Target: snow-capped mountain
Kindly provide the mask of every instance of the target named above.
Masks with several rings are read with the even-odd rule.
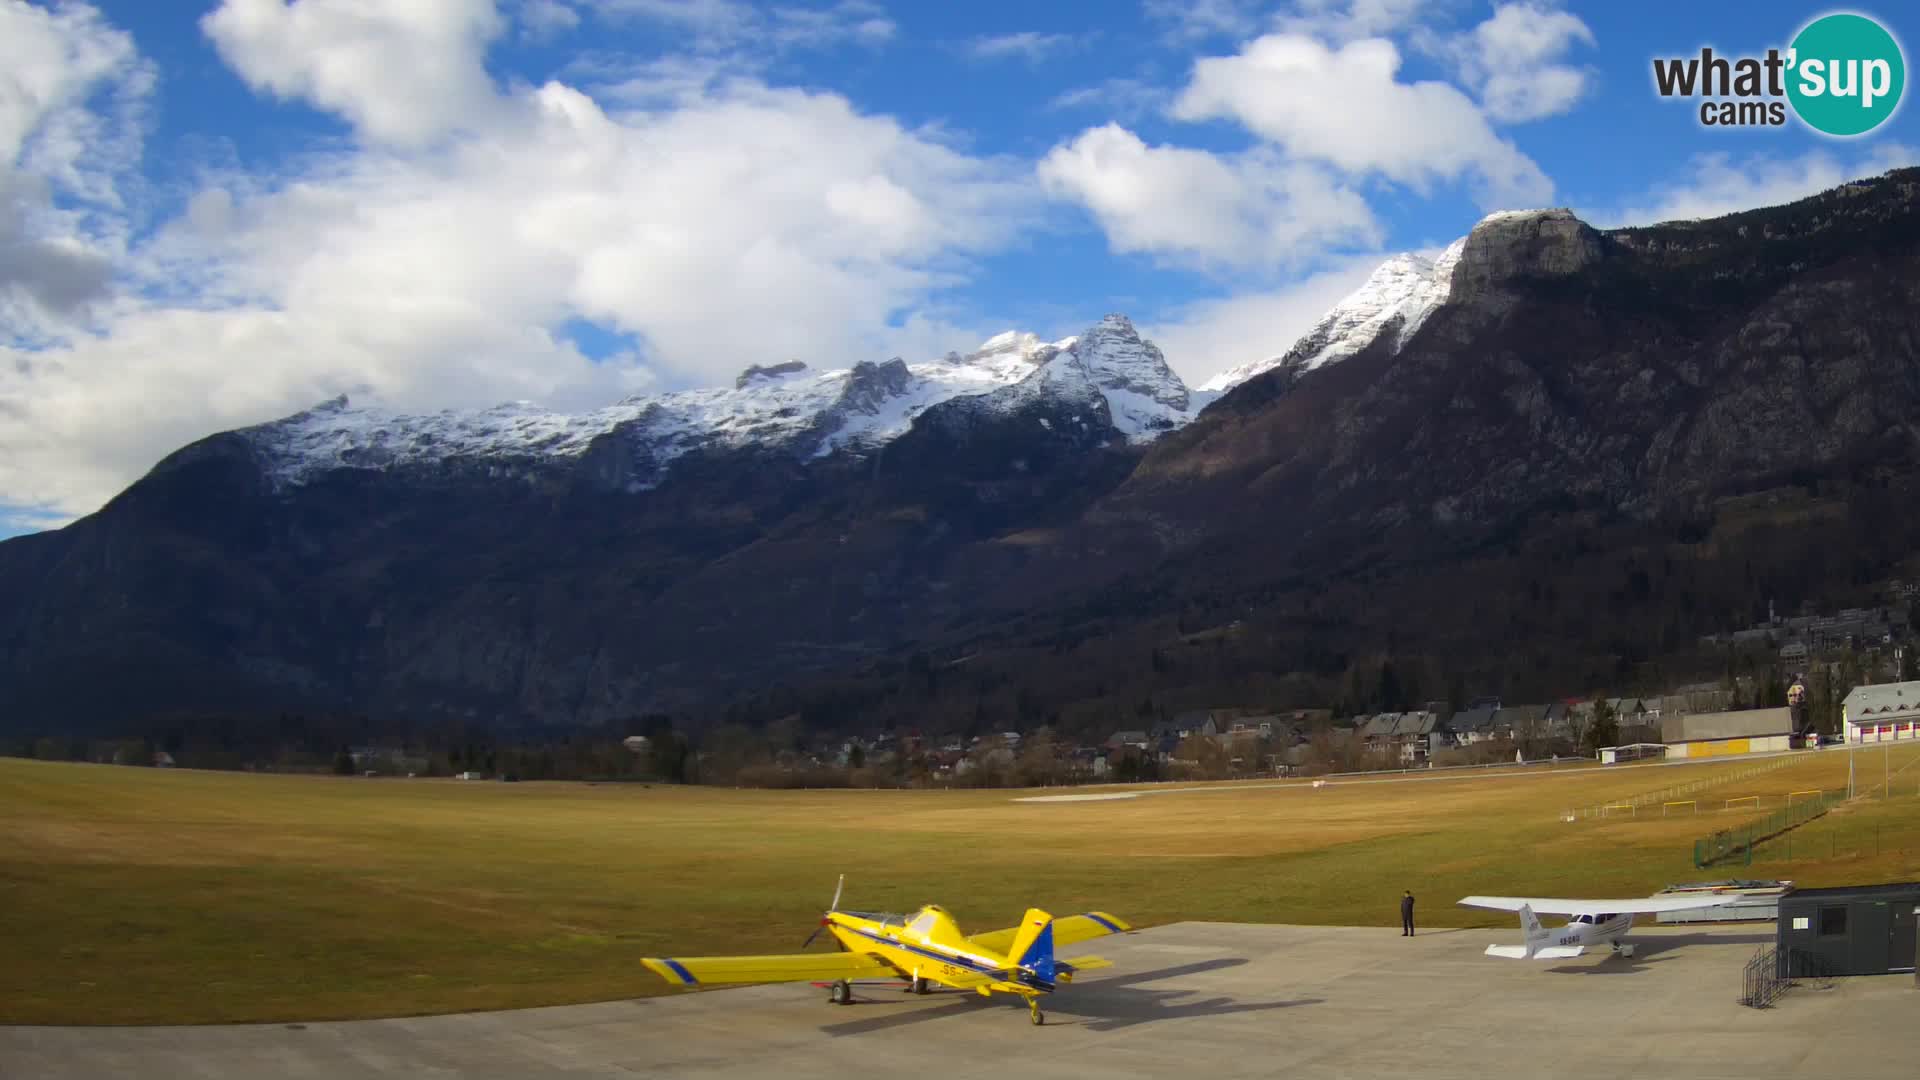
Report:
[[[638,467],[631,488],[649,488],[672,459],[702,448],[779,447],[806,458],[877,447],[903,434],[930,407],[958,397],[980,397],[982,407],[1006,412],[1041,395],[1084,401],[1129,442],[1144,443],[1187,422],[1216,395],[1194,395],[1123,315],[1110,315],[1081,335],[1047,344],[1031,333],[1003,332],[969,353],[911,365],[899,358],[816,372],[797,362],[749,368],[731,386],[637,396],[598,410],[564,414],[521,401],[484,410],[410,414],[352,406],[344,396],[294,416],[239,432],[263,459],[276,486],[296,486],[331,470],[431,465],[456,459],[535,465],[580,458],[604,436],[618,435]]]
[[[1201,391],[1223,392],[1262,373],[1281,367],[1299,374],[1355,354],[1385,334],[1391,334],[1394,347],[1410,338],[1428,316],[1448,300],[1453,272],[1467,241],[1462,237],[1432,260],[1410,253],[1395,255],[1380,265],[1361,287],[1345,298],[1286,352],[1221,372],[1200,386]]]
[[[761,446],[812,458],[879,447],[903,434],[931,407],[960,398],[978,399],[966,412],[1006,413],[1044,396],[1063,402],[1084,401],[1093,416],[1131,444],[1143,444],[1184,425],[1231,388],[1275,368],[1299,375],[1358,353],[1385,335],[1396,350],[1451,296],[1455,268],[1469,239],[1461,238],[1432,260],[1410,252],[1390,257],[1287,351],[1222,372],[1195,389],[1189,388],[1123,315],[1109,315],[1082,334],[1048,343],[1031,333],[1006,332],[989,339],[971,353],[911,364],[899,358],[818,372],[797,361],[748,368],[730,386],[637,396],[597,410],[563,414],[521,401],[484,410],[413,414],[351,406],[344,396],[292,417],[239,432],[261,456],[274,483],[285,488],[337,469],[379,469],[471,460],[510,470],[578,459],[605,437],[616,436],[630,464],[625,485],[638,491],[656,484],[670,461],[690,451]],[[1481,225],[1541,215],[1526,211],[1491,214]]]
[[[1204,395],[1200,401],[1167,364],[1158,347],[1140,337],[1125,316],[1109,315],[1099,324],[1065,345],[1077,370],[1083,372],[1108,403],[1114,427],[1135,442],[1146,442],[1191,420],[1215,395]]]
[[[336,404],[280,424],[198,440],[89,516],[59,530],[0,543],[0,734],[104,736],[202,716],[214,738],[270,748],[300,734],[275,716],[338,717],[355,731],[598,730],[613,738],[650,713],[759,725],[795,715],[848,730],[895,727],[902,719],[1044,713],[1085,729],[1135,705],[1143,652],[1177,621],[1198,627],[1248,623],[1200,662],[1156,674],[1178,686],[1338,685],[1326,657],[1418,656],[1466,672],[1496,670],[1510,654],[1558,658],[1526,678],[1574,686],[1620,659],[1620,625],[1682,645],[1752,599],[1741,566],[1798,568],[1801,593],[1845,596],[1861,576],[1900,577],[1920,537],[1920,440],[1902,435],[1920,408],[1911,313],[1920,294],[1920,168],[1780,206],[1712,220],[1597,231],[1563,210],[1497,215],[1474,228],[1449,278],[1403,259],[1297,350],[1302,378],[1272,372],[1142,454],[1116,451],[1205,401],[1162,373],[1155,353],[1115,319],[1064,342],[1005,334],[973,355],[807,371],[772,353],[721,389],[642,398],[576,417],[516,406],[465,415],[393,416]],[[1812,508],[1703,546],[1724,500],[1790,497]],[[276,490],[276,471],[399,461],[443,462],[430,468],[360,469]],[[682,454],[653,494],[625,496],[678,441],[746,450]],[[814,460],[822,446],[885,438],[886,452]],[[1596,589],[1616,599],[1607,621],[1566,617]],[[1461,596],[1487,599],[1483,633],[1459,633]],[[1694,617],[1674,623],[1673,574],[1695,587]],[[1853,505],[1877,527],[1834,530],[1827,514]],[[1541,597],[1513,596],[1517,580],[1539,580]],[[350,728],[301,724],[307,738]]]

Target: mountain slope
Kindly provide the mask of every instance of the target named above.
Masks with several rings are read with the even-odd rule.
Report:
[[[173,454],[100,512],[58,533],[0,546],[0,585],[25,601],[0,613],[0,724],[55,709],[79,723],[142,710],[273,708],[286,704],[505,723],[598,722],[700,697],[729,680],[820,669],[913,637],[919,622],[970,606],[973,594],[949,591],[941,568],[956,550],[1010,530],[1063,522],[1126,475],[1142,445],[1189,418],[1195,402],[1154,348],[1117,315],[1059,344],[1003,334],[972,355],[912,366],[896,361],[817,375],[793,368],[744,372],[736,388],[639,399],[580,418],[513,406],[475,415],[397,416],[335,402],[274,424],[211,437]]]
[[[337,407],[184,448],[100,512],[60,532],[0,544],[0,589],[18,602],[0,611],[0,724],[93,723],[179,709],[349,708],[381,716],[479,724],[614,723],[658,707],[708,716],[745,697],[737,716],[964,727],[1051,719],[1092,728],[1233,692],[1302,705],[1369,696],[1382,657],[1397,658],[1401,691],[1442,697],[1441,674],[1559,695],[1615,685],[1758,603],[1836,598],[1897,570],[1920,539],[1920,369],[1920,176],[1908,170],[1792,204],[1710,221],[1598,232],[1561,210],[1496,215],[1475,226],[1443,280],[1405,260],[1276,363],[1220,395],[1187,390],[1120,318],[1057,344],[1011,336],[941,365],[867,364],[830,377],[792,369],[748,371],[734,390],[647,399],[586,423],[506,411],[489,418],[393,418]]]
[[[1281,370],[1293,377],[1358,353],[1384,336],[1391,348],[1412,337],[1430,314],[1448,300],[1453,271],[1466,241],[1462,237],[1431,261],[1414,253],[1397,254],[1381,264],[1361,287],[1345,298],[1283,354],[1242,365],[1217,374],[1200,386],[1202,391],[1224,392],[1268,371]]]

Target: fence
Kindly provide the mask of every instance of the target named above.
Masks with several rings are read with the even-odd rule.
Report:
[[[1667,802],[1682,800],[1686,797],[1719,786],[1760,776],[1803,760],[1800,756],[1786,755],[1767,759],[1734,771],[1675,785],[1634,796],[1627,800],[1599,803],[1562,812],[1562,819],[1568,821],[1617,817],[1623,808],[1631,810],[1644,806],[1657,806]]]
[[[1830,966],[1822,956],[1790,948],[1783,956],[1775,946],[1761,948],[1746,964],[1743,973],[1743,986],[1740,1004],[1755,1008],[1768,1008],[1786,991],[1802,981],[1812,981],[1820,988],[1831,987],[1833,980]]]
[[[1754,849],[1759,843],[1825,815],[1831,807],[1846,798],[1842,790],[1790,804],[1753,822],[1738,827],[1716,831],[1695,841],[1693,845],[1693,861],[1696,868],[1705,868],[1715,863],[1738,858],[1751,866]]]
[[[1755,1008],[1766,1008],[1771,1006],[1790,984],[1782,975],[1777,949],[1770,946],[1763,947],[1746,963],[1743,974],[1743,988],[1740,1004]]]

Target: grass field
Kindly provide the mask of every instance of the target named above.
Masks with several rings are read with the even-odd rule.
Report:
[[[268,776],[0,761],[0,1022],[91,1024],[334,1019],[604,1000],[666,991],[637,961],[644,955],[795,950],[845,872],[847,908],[894,911],[937,900],[974,930],[1007,925],[1030,903],[1062,913],[1100,907],[1144,925],[1184,919],[1396,925],[1401,889],[1417,893],[1421,924],[1495,926],[1513,935],[1510,919],[1452,905],[1465,893],[1644,895],[1669,883],[1763,873],[1817,885],[1920,877],[1920,746],[1893,753],[1894,798],[1855,804],[1796,831],[1791,863],[1769,845],[1754,866],[1695,871],[1688,856],[1695,835],[1757,815],[1714,811],[1724,798],[1846,786],[1845,754],[1817,753],[1782,770],[1700,793],[1701,814],[1564,823],[1560,811],[1741,767],[1739,762],[1678,768],[1581,769],[1545,776],[1311,786],[1223,786],[1109,802],[1027,803],[1006,792],[762,792],[661,787]],[[1860,753],[1861,786],[1880,781],[1880,750]]]

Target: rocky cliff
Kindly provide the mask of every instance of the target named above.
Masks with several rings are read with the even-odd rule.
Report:
[[[272,426],[214,437],[174,455],[99,513],[60,532],[0,543],[0,716],[17,728],[53,714],[99,725],[151,710],[320,707],[485,723],[614,723],[650,708],[713,710],[746,694],[776,716],[804,701],[841,716],[891,710],[992,721],[1010,687],[1048,687],[1020,718],[1133,716],[1185,679],[1275,678],[1325,696],[1363,656],[1416,654],[1482,677],[1532,677],[1543,692],[1578,692],[1716,628],[1764,591],[1785,602],[1833,594],[1896,570],[1920,537],[1904,500],[1920,494],[1920,177],[1908,170],[1792,204],[1718,219],[1602,233],[1560,210],[1493,215],[1443,265],[1402,262],[1295,349],[1217,396],[1187,390],[1123,319],[1055,344],[1007,334],[969,356],[820,373],[782,366],[745,373],[736,388],[633,401],[584,419],[511,406],[483,416],[395,417],[337,402]],[[965,662],[965,675],[901,683],[899,658],[917,652]],[[1190,670],[1166,658],[1197,627],[1228,626]]]

